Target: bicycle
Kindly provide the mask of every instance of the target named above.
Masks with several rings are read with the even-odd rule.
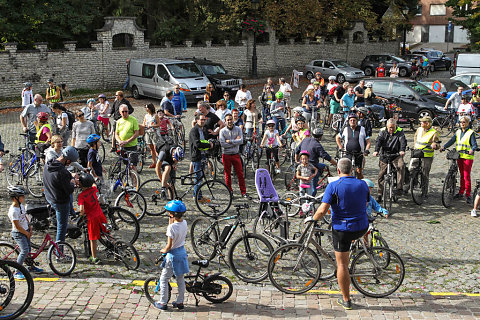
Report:
[[[445,116],[444,114],[438,114],[433,118],[432,123],[437,126],[439,133],[440,137],[445,137],[450,135],[454,133],[456,131],[457,127],[456,128],[457,122],[457,116],[455,110],[451,109],[449,109],[449,113]]]
[[[10,320],[11,319],[15,319],[22,315],[28,308],[32,301],[34,293],[34,282],[31,275],[26,268],[15,261],[4,260],[0,260],[0,319]],[[24,275],[25,279],[21,281],[15,279],[15,273],[20,272]]]
[[[109,137],[110,137],[110,133],[112,130],[110,119],[109,120],[109,121],[107,125],[106,125],[101,121],[100,120],[96,121],[96,130],[97,134],[99,134],[105,142],[109,142],[111,141]]]
[[[140,174],[143,170],[143,169],[147,156],[146,157],[147,152],[147,148],[145,144],[145,141],[143,136],[138,136],[137,139],[138,160],[138,162],[136,168],[138,173]],[[149,130],[147,127],[146,131]]]
[[[186,145],[185,132],[185,128],[182,122],[181,121],[182,118],[185,118],[185,116],[177,116],[173,118],[169,118],[173,124],[175,130],[174,135],[174,140],[177,145],[182,146],[185,151]]]
[[[251,137],[246,137],[246,143],[243,150],[243,167],[245,179],[247,176],[247,168],[250,164],[253,172],[257,171],[255,170],[259,168],[260,160],[262,154],[262,150],[259,146],[258,143],[257,128],[255,128]]]
[[[274,158],[274,150],[277,150],[277,152],[280,148],[278,146],[270,148],[271,150],[270,158],[267,159],[267,169],[272,179],[272,181],[275,181],[276,177],[280,174],[277,172],[276,162]],[[265,146],[261,147],[266,150],[267,150],[267,147]]]
[[[360,170],[363,166],[363,162],[362,164],[358,164],[356,160],[357,157],[361,155],[365,158],[364,153],[362,152],[353,152],[341,149],[338,151],[341,152],[342,158],[349,156],[351,156],[352,165],[352,169],[357,179],[359,178],[359,173],[357,169],[360,168]]]
[[[56,274],[62,276],[67,276],[72,273],[76,265],[77,260],[75,251],[71,245],[63,241],[54,242],[49,233],[46,233],[42,243],[36,251],[28,253],[25,264],[31,268],[40,264],[34,260],[45,250],[48,244],[47,256],[50,269]],[[20,253],[20,249],[18,245],[14,245],[8,242],[0,242],[0,259],[16,261]]]
[[[398,197],[396,193],[398,188],[397,183],[397,172],[396,168],[393,164],[393,161],[401,155],[398,153],[392,154],[388,154],[384,153],[383,155],[386,159],[387,163],[387,170],[384,177],[384,185],[382,199],[383,197],[383,206],[387,209],[389,213],[391,213],[392,203],[398,201]]]
[[[117,261],[121,261],[128,270],[137,270],[140,264],[140,258],[138,252],[132,244],[121,240],[117,240],[111,231],[113,230],[112,226],[108,224],[103,224],[105,228],[101,228],[101,236],[98,241],[105,247],[105,255],[108,257],[113,257]],[[86,258],[90,257],[91,249],[90,241],[88,235],[88,229],[86,219],[78,219],[77,225],[82,231],[84,239],[83,240],[84,254]]]
[[[447,172],[445,179],[443,180],[442,195],[442,204],[447,208],[451,207],[453,199],[457,193],[457,176],[459,168],[458,167],[457,161],[460,157],[460,152],[468,155],[468,151],[462,150],[458,151],[454,149],[450,150],[446,149],[447,153],[445,158],[450,161],[450,166]]]
[[[344,113],[340,111],[337,113],[333,114],[330,126],[331,130],[331,135],[332,137],[336,137],[341,131],[343,127],[344,119]]]
[[[193,274],[184,275],[186,291],[193,294],[197,307],[199,304],[199,300],[198,295],[202,295],[207,300],[213,303],[221,303],[229,299],[233,292],[233,284],[229,279],[221,275],[221,273],[207,274],[201,274],[201,269],[209,267],[209,260],[198,260],[192,262],[192,265],[198,266],[197,272]],[[159,275],[147,278],[145,281],[143,286],[145,294],[150,303],[154,304],[156,302],[160,300],[160,272]],[[165,255],[161,255],[155,262],[156,265],[161,264],[165,258]],[[167,302],[170,301],[172,288],[169,282],[168,284],[168,298]]]
[[[299,181],[296,177],[296,169],[298,164],[294,163],[286,169],[284,180],[285,186],[287,191],[299,191]],[[323,170],[320,174],[318,185],[315,187],[318,189],[325,189],[328,183],[328,177],[332,177],[329,167],[325,166]]]
[[[429,183],[428,178],[423,172],[422,159],[424,156],[423,151],[419,149],[414,149],[416,150],[412,150],[411,158],[417,158],[418,160],[417,164],[412,169],[409,173],[410,179],[410,187],[409,187],[413,201],[418,205],[421,205],[426,197],[428,192],[428,185]]]
[[[161,188],[162,184],[160,179],[151,179],[146,181],[140,186],[139,191],[148,201],[146,214],[152,216],[159,216],[165,213],[164,207],[167,202],[174,199],[182,200],[195,187],[196,183],[200,183],[195,199],[195,203],[197,207],[204,215],[212,217],[219,216],[227,212],[231,205],[233,196],[231,192],[223,181],[217,180],[207,179],[204,168],[207,166],[207,159],[202,160],[203,165],[200,170],[180,177],[181,184],[190,187],[179,196],[175,184],[177,179],[175,175],[171,175],[170,180],[164,193]],[[201,171],[202,174],[201,181],[196,182],[196,174]]]
[[[268,265],[268,273],[271,283],[282,292],[290,294],[299,294],[307,292],[315,286],[320,279],[326,279],[335,277],[337,267],[334,258],[320,244],[312,239],[317,232],[332,233],[327,229],[318,228],[317,222],[310,220],[297,243],[288,244],[276,249],[270,257]],[[388,296],[397,290],[402,284],[405,274],[405,270],[403,262],[399,255],[391,249],[383,247],[368,247],[363,237],[354,242],[360,242],[361,249],[350,253],[350,265],[349,272],[353,286],[365,296],[378,298]],[[330,274],[322,275],[322,268],[328,268]],[[320,262],[319,255],[324,259]],[[310,246],[314,247],[314,251]]]
[[[209,219],[205,217],[199,217],[193,221],[190,231],[190,235],[192,246],[197,256],[201,259],[211,260],[217,256],[225,262],[239,279],[246,282],[256,283],[266,279],[268,275],[266,270],[269,254],[273,252],[273,248],[266,238],[260,235],[247,232],[245,221],[241,217],[240,211],[243,209],[249,209],[249,204],[240,204],[235,206],[237,214],[223,218],[215,217],[213,222]],[[239,227],[241,231],[241,236],[234,241],[228,252],[228,264],[225,260],[223,251],[227,246],[235,232]],[[226,225],[220,233],[220,222],[234,220],[233,224]],[[247,220],[249,219],[247,212]]]

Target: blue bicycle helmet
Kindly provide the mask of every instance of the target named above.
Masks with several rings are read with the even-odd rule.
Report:
[[[87,105],[91,102],[95,103],[97,101],[93,98],[89,98],[91,99],[88,99],[86,105],[87,103]]]
[[[369,179],[366,178],[362,180],[365,181],[367,184],[367,186],[372,188],[374,187],[374,183]]]
[[[184,151],[182,147],[174,147],[170,149],[170,152],[173,152],[173,157],[178,161],[182,161],[184,158]]]
[[[165,209],[170,212],[175,213],[182,213],[186,212],[186,207],[184,203],[180,200],[171,200],[165,205]]]
[[[88,144],[98,141],[100,138],[100,136],[96,134],[92,134],[88,136],[87,140],[86,140]]]
[[[66,160],[70,160],[71,162],[75,162],[78,160],[79,156],[78,152],[74,147],[70,146],[69,146],[62,150],[62,155]]]

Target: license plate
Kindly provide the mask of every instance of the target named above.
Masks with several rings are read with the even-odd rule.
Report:
[[[195,97],[196,99],[200,99],[203,98],[203,95],[196,95]]]

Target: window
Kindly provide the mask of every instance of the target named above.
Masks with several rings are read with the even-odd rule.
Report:
[[[427,95],[432,94],[432,90],[431,90],[424,85],[423,84],[412,81],[406,81],[405,84],[406,85],[412,89],[420,95]],[[410,94],[412,94],[411,92]]]
[[[379,60],[379,56],[375,55],[373,55],[369,57],[369,60],[372,62],[378,62]]]
[[[474,83],[478,83],[476,84],[480,83],[480,76],[473,76],[473,79],[471,83],[469,84]]]
[[[115,48],[122,48],[131,47],[133,46],[134,38],[133,34],[124,33],[120,33],[113,36],[112,41],[112,47]]]
[[[176,64],[171,64],[167,65],[167,67],[173,77],[178,78],[183,78],[202,77],[203,75],[202,71],[198,68],[196,64],[192,63],[178,63]]]
[[[155,65],[145,64],[143,64],[142,69],[142,77],[145,78],[153,78],[153,77],[155,73]]]
[[[430,7],[430,16],[442,16],[446,15],[446,8],[444,4],[431,4]]]
[[[382,56],[382,61],[388,63],[392,63],[393,61],[391,56]]]
[[[354,32],[353,37],[353,42],[356,43],[363,43],[364,41],[364,35],[362,31],[356,31],[358,32]]]
[[[333,62],[337,67],[338,68],[342,68],[351,67],[348,63],[340,60],[336,60],[338,61],[333,61]]]
[[[373,84],[373,92],[377,94],[378,95],[384,94],[388,94],[390,82],[388,81],[375,81]]]
[[[398,97],[402,96],[407,97],[410,95],[413,95],[412,91],[407,87],[406,87],[402,84],[398,83],[394,83],[393,85],[392,94],[393,96]]]
[[[420,5],[417,5],[416,10],[416,16],[421,16],[422,14],[422,5],[418,4]]]
[[[158,76],[166,81],[170,80],[169,79],[169,75],[166,69],[163,65],[158,65],[157,68],[157,74]]]
[[[226,74],[226,72],[224,68],[220,65],[200,65],[201,68],[203,72],[207,75]]]
[[[322,62],[324,62],[320,60],[318,61],[314,61],[313,65],[317,67],[322,67]]]
[[[469,75],[459,75],[461,76],[457,76],[456,79],[462,81],[463,83],[470,84],[470,80],[471,76]]]
[[[335,68],[333,64],[331,62],[327,61],[325,61],[324,64],[324,68],[329,68],[333,69]]]

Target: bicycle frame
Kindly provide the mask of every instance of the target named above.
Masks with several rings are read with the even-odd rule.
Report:
[[[20,168],[22,173],[22,178],[26,176],[26,174],[30,168],[34,166],[34,165],[37,160],[37,158],[36,153],[31,160],[29,165],[27,166],[26,167],[28,160],[26,156],[25,157],[25,152],[28,152],[28,149],[22,148],[22,152],[13,166],[10,167],[13,169],[16,167],[18,168],[15,170],[10,170],[17,173]],[[16,166],[19,165],[19,167]]]
[[[113,191],[114,191],[114,193],[121,184],[123,190],[129,186],[131,160],[128,153],[126,158],[121,155],[119,155],[119,157],[113,167],[117,166],[117,164],[120,168],[120,171],[117,176],[117,178],[115,181]],[[124,170],[121,169],[122,164],[123,160],[127,162],[126,166]],[[122,177],[126,176],[126,180],[125,184],[122,185],[122,181]]]

